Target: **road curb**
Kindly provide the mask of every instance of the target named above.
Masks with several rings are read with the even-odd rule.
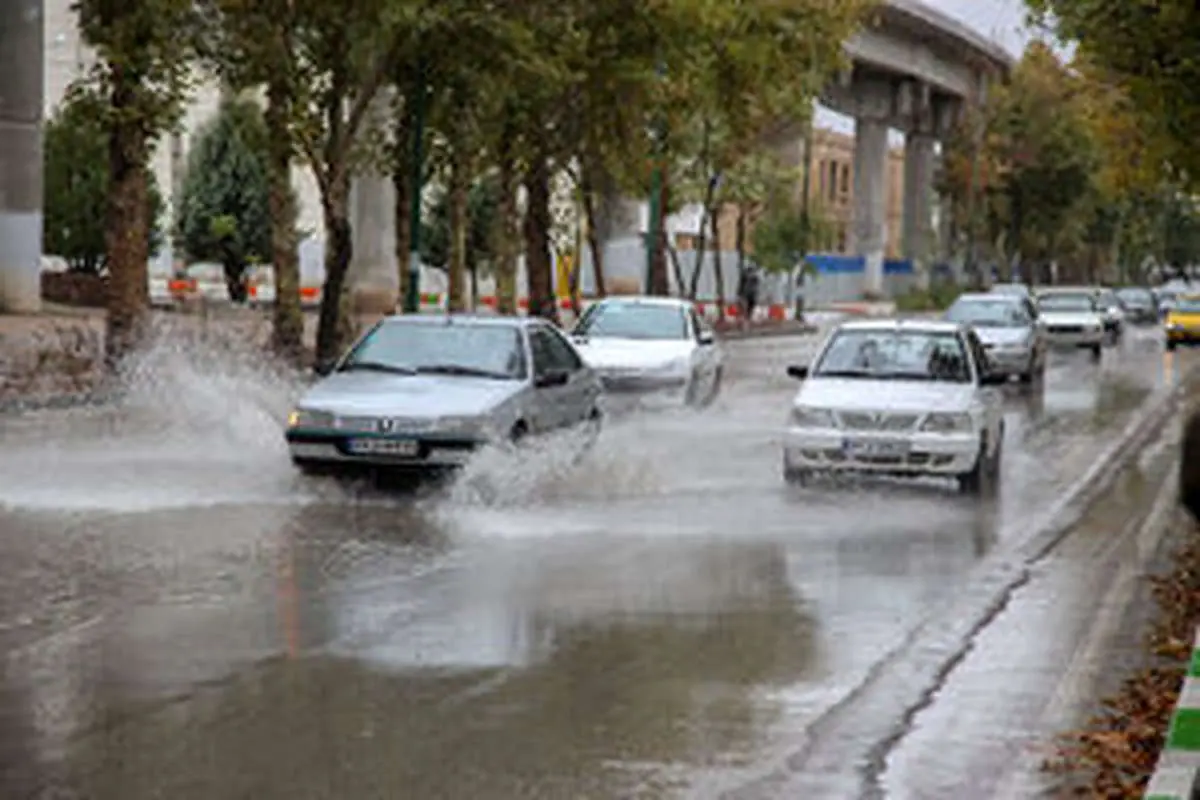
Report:
[[[119,400],[122,395],[118,392],[97,392],[75,393],[37,397],[17,397],[0,400],[0,416],[12,416],[43,411],[62,410],[109,405]]]
[[[1167,734],[1153,774],[1143,796],[1144,800],[1189,800],[1200,791],[1200,628],[1197,628],[1187,672],[1173,712]]]
[[[1146,400],[1111,445],[1099,454],[1090,468],[1068,489],[1037,526],[1040,531],[1020,549],[1026,563],[1031,564],[1039,560],[1060,543],[1092,503],[1107,490],[1113,481],[1160,431],[1161,427],[1178,409],[1185,395],[1185,388],[1200,376],[1200,367],[1194,367],[1186,372],[1176,383],[1161,388]]]
[[[721,341],[730,341],[763,338],[810,335],[819,331],[819,326],[807,324],[805,325],[782,325],[775,327],[752,328],[748,330],[733,330],[717,334]]]

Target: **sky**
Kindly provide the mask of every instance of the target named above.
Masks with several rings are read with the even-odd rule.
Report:
[[[1016,56],[1020,54],[1030,37],[1025,31],[1025,7],[1022,0],[922,0],[928,5],[959,20],[1002,45]],[[849,133],[853,131],[853,121],[849,118],[820,107],[816,119],[818,125]],[[894,132],[892,138],[902,141],[901,134]]]

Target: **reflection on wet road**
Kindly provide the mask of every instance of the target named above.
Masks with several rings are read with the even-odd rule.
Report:
[[[841,700],[933,610],[959,601],[972,566],[1029,535],[1032,523],[1094,459],[1150,390],[1187,366],[1187,353],[1165,363],[1153,338],[1135,337],[1095,365],[1083,354],[1056,354],[1044,390],[1009,390],[1002,491],[994,502],[974,502],[945,485],[874,482],[844,487],[787,488],[779,477],[778,435],[793,385],[782,367],[805,358],[806,340],[772,339],[731,343],[725,395],[705,413],[635,416],[613,422],[583,463],[553,445],[521,465],[484,462],[455,487],[414,497],[300,481],[289,468],[277,433],[291,392],[244,372],[190,374],[186,367],[136,393],[128,411],[59,412],[0,421],[0,666],[0,795],[107,798],[552,798],[709,796],[754,780],[766,763],[801,747],[808,726]],[[500,491],[473,491],[481,481]]]

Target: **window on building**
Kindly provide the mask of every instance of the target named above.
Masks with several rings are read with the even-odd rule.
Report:
[[[848,233],[847,226],[844,222],[838,225],[837,234],[836,251],[843,254],[847,252],[848,246]]]
[[[829,169],[828,190],[826,195],[830,201],[835,200],[838,192],[838,179],[839,163],[834,160],[828,161]]]
[[[818,196],[824,196],[826,189],[826,160],[820,160],[817,164],[817,172]]]
[[[851,171],[850,166],[847,162],[841,165],[841,183],[840,187],[842,195],[849,196],[851,189]]]

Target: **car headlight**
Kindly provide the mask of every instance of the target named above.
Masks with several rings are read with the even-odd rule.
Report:
[[[920,427],[920,432],[931,433],[956,433],[969,432],[973,427],[972,417],[966,413],[946,413],[938,412],[929,414]]]
[[[474,434],[482,432],[485,426],[483,420],[475,416],[445,416],[438,419],[436,427],[437,431],[443,433],[469,433]]]
[[[288,415],[288,428],[334,428],[335,420],[334,415],[330,413],[306,409],[295,409]]]
[[[794,427],[807,428],[837,428],[836,420],[832,411],[828,409],[803,406],[797,406],[792,409],[789,416],[789,424]]]

